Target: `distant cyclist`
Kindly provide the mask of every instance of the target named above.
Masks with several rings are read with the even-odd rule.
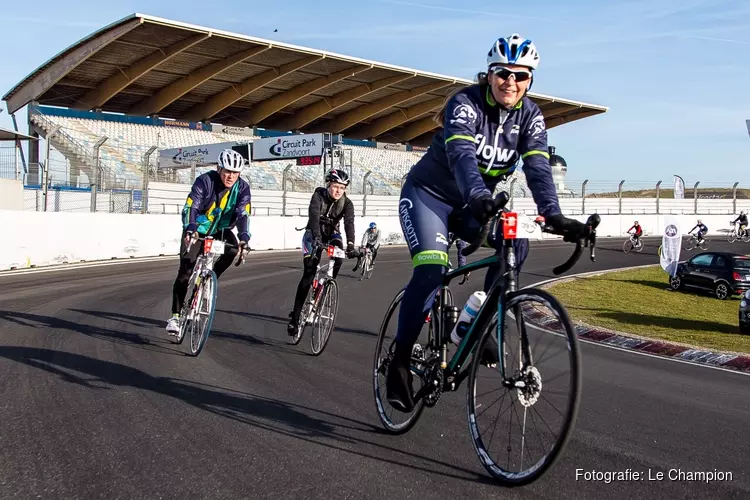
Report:
[[[310,201],[308,221],[302,242],[304,268],[302,277],[297,288],[293,309],[290,313],[290,319],[287,329],[289,335],[293,335],[297,332],[300,314],[309,290],[315,277],[317,266],[324,248],[331,244],[343,250],[343,242],[339,227],[339,223],[343,218],[347,241],[346,257],[353,258],[357,255],[354,249],[355,233],[354,223],[355,219],[353,202],[345,195],[346,188],[350,183],[348,174],[343,169],[333,169],[324,177],[328,187],[320,187],[315,190]],[[334,258],[333,278],[336,278],[343,263],[343,258]]]
[[[377,257],[377,253],[380,245],[380,241],[381,233],[375,222],[370,222],[368,229],[364,232],[361,247],[362,248],[368,248],[371,252],[370,268],[374,268],[374,263]],[[360,256],[357,261],[353,269],[353,273],[357,271],[361,263],[363,256]]]
[[[731,224],[735,224],[739,221],[740,228],[739,226],[738,236],[743,236],[745,232],[748,225],[748,220],[746,212],[744,210],[740,212],[740,214]]]
[[[509,37],[497,39],[487,53],[487,71],[478,75],[477,83],[455,90],[435,118],[441,127],[433,137],[431,147],[411,169],[402,187],[399,204],[400,222],[413,262],[413,274],[405,290],[400,308],[393,358],[388,367],[386,383],[387,399],[395,410],[410,412],[414,405],[410,365],[413,349],[449,263],[447,235],[452,232],[465,241],[473,241],[480,232],[482,225],[495,215],[496,209],[492,194],[497,185],[514,171],[519,160],[523,158],[523,169],[536,206],[550,229],[570,242],[585,235],[585,225],[561,214],[549,160],[545,119],[537,105],[527,96],[539,58],[536,48],[531,41],[514,34]],[[528,252],[528,239],[515,239],[516,259],[520,266]],[[499,265],[487,269],[484,288],[487,292],[501,269]],[[481,353],[483,363],[492,364],[493,348]],[[502,251],[502,241],[489,237],[488,242],[498,253]]]
[[[173,286],[172,316],[168,321],[166,328],[167,332],[174,335],[179,334],[179,316],[187,291],[188,283],[198,257],[203,251],[203,245],[196,242],[199,236],[212,236],[217,240],[223,241],[240,248],[226,247],[224,254],[217,259],[213,269],[218,279],[231,264],[241,250],[243,257],[250,239],[249,222],[251,195],[250,185],[240,175],[245,164],[245,159],[241,154],[231,149],[225,149],[219,154],[217,171],[210,171],[201,175],[196,179],[188,196],[182,212],[183,226],[179,270]],[[238,230],[239,242],[232,230],[235,226]],[[192,243],[189,253],[185,254],[188,244]]]
[[[449,235],[449,242],[454,242],[456,247],[457,253],[457,263],[458,269],[466,265],[467,259],[462,253],[462,251],[468,244],[460,238],[456,238],[452,231]],[[468,281],[471,273],[466,273],[463,277],[459,284],[463,285]]]
[[[634,231],[632,234],[633,238],[635,241],[634,245],[638,245],[640,237],[642,236],[643,232],[642,228],[638,221],[636,221],[638,220],[634,221],[634,225],[626,232],[630,234],[631,234],[630,231]]]
[[[702,244],[704,241],[704,236],[707,234],[708,230],[707,226],[698,218],[696,226],[689,231],[688,234],[692,234],[692,232],[698,229],[696,236],[698,237],[697,244]]]
[[[599,214],[594,214],[588,217],[586,222],[586,226],[588,230],[588,235],[585,240],[585,247],[590,246],[590,258],[592,262],[595,262],[596,229],[601,221]]]

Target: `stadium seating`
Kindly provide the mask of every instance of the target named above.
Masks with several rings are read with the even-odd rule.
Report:
[[[61,127],[57,135],[51,140],[52,145],[71,161],[71,165],[85,175],[90,176],[93,163],[93,146],[102,137],[109,137],[100,149],[100,166],[114,188],[139,189],[142,185],[143,157],[150,147],[165,149],[232,141],[252,141],[258,137],[185,128],[133,123],[125,119],[118,121],[115,115],[107,115],[105,119],[100,119],[93,113],[80,116],[65,116],[65,112],[40,108],[32,108],[31,121],[47,133],[55,126]],[[346,155],[351,154],[352,176],[352,194],[362,194],[365,174],[370,170],[368,193],[380,195],[399,195],[403,177],[424,153],[386,149],[345,143]],[[244,174],[253,188],[282,191],[284,171],[291,163],[295,166],[289,170],[287,189],[294,191],[309,192],[323,183],[323,169],[319,166],[301,167],[289,161],[253,162]],[[153,153],[150,159],[152,180],[190,183],[190,169],[164,175],[156,169],[158,153]],[[516,196],[528,196],[524,177],[516,175],[517,181],[513,189]],[[501,186],[509,190],[510,180]],[[197,169],[198,175],[208,168]],[[358,140],[356,144],[368,144]]]

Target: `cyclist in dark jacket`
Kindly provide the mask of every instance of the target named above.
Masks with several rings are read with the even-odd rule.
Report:
[[[324,247],[330,244],[343,249],[343,242],[339,227],[339,223],[343,218],[347,241],[346,253],[348,258],[354,258],[356,254],[354,247],[355,235],[354,216],[354,206],[350,199],[346,196],[345,191],[349,183],[349,175],[342,169],[332,169],[326,176],[327,188],[320,187],[316,189],[310,201],[308,223],[302,240],[303,260],[304,269],[302,277],[298,285],[293,309],[290,313],[290,319],[287,329],[289,335],[294,335],[297,331],[300,312],[315,277],[316,270]],[[343,259],[334,258],[333,277],[336,278],[343,263]]]

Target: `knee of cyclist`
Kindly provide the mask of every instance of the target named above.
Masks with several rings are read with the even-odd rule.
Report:
[[[441,283],[446,270],[445,266],[437,264],[424,264],[415,267],[412,276],[411,281],[430,288],[437,288]]]

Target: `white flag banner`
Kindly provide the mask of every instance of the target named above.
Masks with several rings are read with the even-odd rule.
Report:
[[[661,253],[660,254],[660,265],[667,274],[671,276],[675,276],[680,254],[682,241],[680,227],[678,220],[674,217],[669,215],[664,217],[664,224]]]
[[[684,199],[684,193],[685,187],[684,180],[680,176],[674,175],[674,199]]]

